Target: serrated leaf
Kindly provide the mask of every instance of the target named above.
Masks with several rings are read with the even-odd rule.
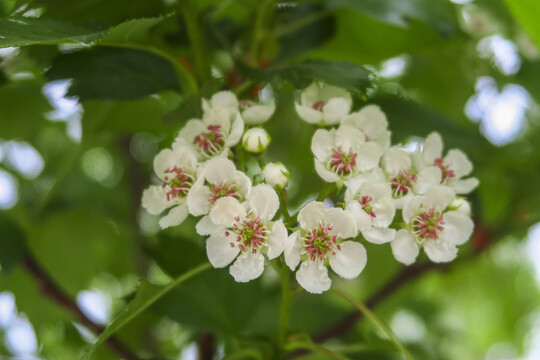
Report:
[[[152,284],[145,280],[142,281],[135,297],[113,321],[109,325],[99,337],[94,344],[85,355],[84,358],[88,360],[92,358],[92,355],[96,348],[112,335],[144,311],[155,302],[181,283],[203,271],[211,267],[210,263],[205,263],[182,274],[165,286],[160,286]]]
[[[109,99],[113,100],[141,98],[165,90],[171,90],[180,91],[175,70],[172,63],[163,57],[149,51],[129,48],[104,46],[100,46],[87,50],[83,50],[75,53],[62,55],[55,60],[50,68],[46,73],[46,77],[51,80],[73,79],[67,95],[79,97],[81,101],[93,99]]]
[[[370,73],[367,69],[362,66],[344,62],[327,62],[326,61],[309,61],[304,63],[291,65],[286,65],[263,69],[250,67],[246,65],[241,65],[241,71],[246,78],[259,82],[270,82],[273,78],[278,77],[291,83],[298,89],[303,89],[310,85],[314,80],[318,80],[355,92],[364,93],[371,84]]]
[[[78,43],[90,43],[102,37],[107,32],[99,29],[44,19],[22,18],[10,18],[8,19],[0,19],[0,48],[6,47],[30,45],[35,44],[56,44],[69,42]]]

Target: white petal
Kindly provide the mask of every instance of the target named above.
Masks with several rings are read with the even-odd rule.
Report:
[[[225,108],[217,107],[204,112],[202,121],[206,127],[213,125],[219,125],[222,133],[228,135],[231,129],[231,115],[229,111]]]
[[[271,220],[274,216],[279,208],[279,198],[275,190],[270,185],[266,184],[259,184],[251,189],[251,190],[247,197],[250,206],[254,211],[256,215],[264,219]]]
[[[351,106],[351,100],[344,98],[332,98],[325,104],[322,110],[325,124],[329,125],[333,125],[337,124],[349,113]]]
[[[213,234],[217,231],[225,229],[224,228],[224,226],[213,223],[208,215],[207,216],[203,216],[200,220],[196,225],[196,230],[199,235],[209,235]]]
[[[449,165],[449,168],[454,171],[455,175],[458,179],[471,173],[473,166],[465,154],[461,150],[453,149],[449,151],[444,159],[444,163]]]
[[[246,213],[245,209],[238,200],[232,197],[224,197],[217,200],[214,204],[210,212],[210,219],[216,224],[228,226],[232,225],[236,216],[241,218],[245,217]]]
[[[456,194],[467,194],[469,193],[476,188],[479,184],[479,183],[478,179],[474,178],[468,178],[462,180],[462,179],[455,181],[449,185],[455,190]]]
[[[239,103],[236,96],[232,92],[228,91],[220,91],[212,96],[211,101],[212,108],[217,107],[223,107],[228,110],[230,114],[235,114],[238,110]]]
[[[310,124],[318,124],[322,122],[323,116],[321,112],[314,109],[310,107],[302,106],[303,105],[296,104],[296,111],[299,117],[305,121]]]
[[[325,160],[329,155],[334,144],[334,139],[335,135],[329,131],[324,129],[318,129],[315,133],[312,139],[311,145],[311,149],[316,158],[321,161],[325,161]]]
[[[404,263],[406,266],[414,263],[419,253],[419,248],[412,235],[405,229],[400,229],[396,234],[395,239],[391,243],[392,252],[397,261]]]
[[[296,274],[296,278],[299,284],[306,290],[311,293],[319,294],[330,289],[331,284],[331,280],[328,276],[328,271],[326,267],[319,261],[304,260]]]
[[[359,203],[355,200],[347,205],[347,210],[354,220],[358,230],[369,228],[372,226],[372,220],[371,216],[364,211]]]
[[[236,172],[236,167],[232,161],[226,158],[220,157],[209,159],[205,164],[203,174],[207,181],[212,184],[220,185],[225,182],[231,182]]]
[[[338,208],[330,208],[326,209],[323,220],[328,224],[332,224],[332,229],[330,233],[339,237],[343,239],[354,237],[357,235],[357,228],[355,222],[350,214],[342,209]]]
[[[183,128],[178,132],[178,138],[184,139],[190,145],[193,141],[194,137],[207,129],[205,124],[201,120],[197,119],[192,119],[187,121]]]
[[[363,108],[359,111],[348,116],[341,122],[344,124],[351,124],[359,128],[366,135],[372,140],[377,137],[384,133],[388,125],[387,121],[386,116],[380,109],[377,105],[368,105]]]
[[[396,198],[393,198],[394,204],[397,210],[398,209],[403,209],[406,203],[411,199],[415,197],[415,195],[411,192],[410,192],[404,196]]]
[[[378,167],[380,159],[382,155],[383,151],[382,147],[378,144],[374,142],[367,142],[369,143],[362,144],[357,147],[358,151],[357,164],[359,170],[364,172]]]
[[[330,183],[332,182],[336,182],[340,180],[340,177],[335,173],[326,169],[325,165],[319,160],[315,158],[315,169],[318,175],[325,181]]]
[[[434,208],[437,211],[442,211],[452,203],[455,198],[455,194],[454,190],[448,187],[444,186],[435,186],[428,190],[425,195],[422,203],[426,209]]]
[[[248,251],[240,255],[234,263],[229,269],[230,274],[234,277],[235,281],[240,282],[247,282],[254,279],[258,278],[262,273],[264,269],[264,256],[259,252],[254,254]]]
[[[154,159],[153,163],[155,172],[158,177],[162,180],[167,176],[168,176],[165,172],[166,170],[174,168],[178,164],[180,159],[178,158],[173,150],[169,149],[164,149],[158,153]]]
[[[416,196],[408,198],[404,205],[402,210],[402,214],[403,220],[408,224],[415,215],[417,211],[421,206],[423,199],[424,198],[419,196]]]
[[[326,206],[321,202],[316,201],[312,201],[302,208],[299,213],[297,219],[299,223],[301,228],[305,230],[309,230],[319,225],[320,222],[324,220],[324,217],[326,213]]]
[[[377,215],[373,220],[373,225],[377,227],[388,227],[392,222],[394,218],[396,209],[394,203],[390,197],[381,199],[373,204],[373,212]]]
[[[425,164],[432,165],[435,159],[441,157],[442,153],[443,145],[441,137],[437,132],[433,132],[425,139],[422,153]]]
[[[343,151],[347,152],[351,149],[357,150],[359,146],[365,143],[364,136],[360,129],[350,125],[342,125],[336,130],[335,137],[335,144],[341,147]]]
[[[157,215],[164,211],[166,209],[177,204],[176,199],[167,200],[166,193],[167,191],[160,186],[151,186],[143,191],[142,198],[142,205],[150,214]]]
[[[285,261],[287,265],[293,272],[298,265],[300,261],[302,244],[302,240],[298,238],[301,231],[297,231],[288,236],[285,243],[284,255]]]
[[[357,242],[351,241],[346,241],[341,244],[341,250],[336,250],[336,255],[330,256],[329,263],[333,271],[343,278],[346,279],[352,279],[357,277],[361,273],[365,266],[367,261],[367,254],[364,246]]]
[[[470,217],[466,215],[459,211],[450,211],[443,214],[443,221],[445,222],[443,231],[441,233],[441,238],[455,245],[460,245],[464,243],[469,239],[472,234],[474,228],[474,224]]]
[[[372,243],[377,244],[381,244],[389,242],[394,240],[396,233],[395,229],[384,228],[380,228],[374,227],[374,228],[362,230],[362,234],[366,240]]]
[[[448,262],[456,258],[457,254],[457,250],[456,246],[448,242],[439,239],[437,240],[430,240],[425,242],[423,246],[426,253],[429,258],[434,262]]]
[[[274,222],[270,235],[268,238],[268,250],[267,255],[269,259],[273,259],[279,256],[284,250],[288,235],[287,230],[281,219],[277,220],[279,221]]]
[[[211,198],[211,193],[208,187],[204,185],[204,179],[202,178],[195,183],[189,191],[186,200],[189,212],[191,215],[198,216],[206,214],[210,211],[212,205],[209,201]]]
[[[395,175],[400,171],[410,169],[412,164],[410,154],[406,151],[395,147],[390,149],[383,155],[381,163],[382,166],[385,171],[390,174]]]
[[[414,186],[414,190],[419,194],[424,194],[431,188],[435,186],[440,185],[442,178],[442,173],[439,167],[430,166],[422,169],[417,176],[417,180]]]
[[[175,226],[180,224],[184,221],[188,214],[187,204],[182,203],[177,206],[172,208],[169,213],[160,219],[159,223],[161,228],[164,229],[171,226]]]
[[[221,268],[226,266],[234,260],[237,255],[239,251],[238,246],[231,246],[231,241],[234,241],[234,234],[231,232],[228,238],[225,234],[225,230],[213,233],[207,240],[206,245],[207,255],[211,264],[216,268]]]
[[[457,210],[454,211],[457,211],[467,216],[470,216],[471,212],[471,206],[469,202],[464,199],[458,198],[453,201],[451,205],[453,207]]]
[[[335,98],[342,98],[350,102],[352,101],[351,96],[347,91],[342,88],[336,86],[325,84],[323,84],[320,88],[319,92],[320,100],[327,102],[332,99]]]
[[[313,104],[324,99],[321,98],[320,88],[318,84],[314,83],[312,83],[312,84],[302,91],[301,94],[300,98],[302,106],[308,107],[311,108]]]
[[[225,146],[230,147],[236,145],[240,140],[244,131],[244,123],[240,115],[238,113],[234,121],[233,121],[230,133],[226,141]]]
[[[233,181],[237,186],[239,194],[241,195],[243,199],[245,199],[247,195],[251,190],[252,186],[251,180],[247,175],[240,171],[236,171],[233,177]]]
[[[275,110],[275,104],[270,104],[268,105],[255,105],[245,109],[242,113],[242,117],[245,123],[251,125],[257,125],[261,124],[265,122],[271,118]]]

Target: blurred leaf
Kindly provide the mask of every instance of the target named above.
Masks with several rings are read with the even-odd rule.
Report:
[[[57,58],[46,73],[46,77],[51,80],[68,79],[73,79],[67,95],[72,96],[78,96],[82,101],[92,99],[134,99],[150,95],[163,90],[180,90],[173,64],[166,59],[152,52],[137,49],[103,46],[64,55]]]
[[[183,282],[190,278],[211,267],[210,263],[204,263],[179,276],[168,284],[164,286],[160,286],[149,283],[145,280],[142,280],[135,297],[124,309],[109,325],[98,338],[94,344],[84,356],[85,359],[91,359],[93,353],[98,346],[132,320],[147,309],[151,305],[164,295]]]
[[[102,37],[105,32],[94,28],[58,22],[46,19],[35,19],[34,18],[18,18],[0,19],[0,47],[21,46],[35,44],[56,44],[68,42],[79,43],[90,43]]]
[[[353,10],[397,26],[407,26],[411,20],[419,20],[429,25],[437,30],[442,36],[450,36],[454,31],[455,25],[454,14],[454,10],[449,2],[445,0],[364,0],[360,1],[352,0],[329,0],[327,4],[331,7],[344,8],[348,10]]]
[[[5,215],[0,214],[0,262],[1,270],[9,272],[16,266],[19,264],[23,257],[26,249],[25,242],[26,244],[26,237],[22,229],[12,220]]]
[[[537,47],[540,47],[540,23],[538,19],[540,15],[540,3],[535,0],[504,0],[507,7],[526,33],[527,33],[536,44]]]
[[[101,40],[100,38],[99,43],[132,43],[140,40],[147,36],[150,29],[156,25],[163,21],[164,17],[158,17],[154,18],[135,19],[124,22],[110,29],[106,35]]]
[[[246,78],[259,82],[270,82],[273,78],[278,77],[291,83],[298,89],[303,89],[310,85],[313,81],[318,80],[355,92],[365,93],[367,89],[371,84],[370,73],[367,69],[361,66],[343,62],[308,61],[304,63],[292,65],[284,65],[263,69],[255,68],[242,64],[240,69]]]

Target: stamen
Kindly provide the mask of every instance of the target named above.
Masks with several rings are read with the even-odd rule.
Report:
[[[439,167],[441,169],[442,175],[442,182],[444,182],[455,177],[456,176],[454,170],[450,169],[449,166],[444,164],[444,159],[440,157],[434,160],[434,162],[433,166]]]
[[[415,234],[423,241],[427,238],[434,240],[439,238],[439,234],[444,228],[444,222],[442,213],[437,212],[432,208],[427,211],[425,211],[421,214],[417,216],[413,219],[413,226]]]
[[[328,167],[333,171],[342,176],[351,174],[355,170],[356,166],[356,159],[358,155],[357,153],[354,153],[352,148],[349,148],[348,153],[343,151],[342,147],[340,145],[339,147],[332,149],[332,153],[328,162]]]
[[[411,173],[409,169],[399,171],[397,176],[391,179],[391,186],[393,191],[394,197],[401,197],[407,194],[412,188],[412,187],[417,180],[417,174]]]
[[[204,155],[211,156],[220,152],[224,145],[225,141],[223,133],[221,131],[221,125],[209,125],[207,128],[208,131],[204,131],[199,134],[194,138],[193,143],[198,145]]]
[[[227,185],[224,181],[223,183],[219,185],[215,185],[215,184],[210,187],[211,195],[209,199],[207,200],[212,204],[214,204],[219,198],[226,197],[232,197],[236,199],[240,199],[240,196],[236,189],[235,185]]]
[[[341,246],[337,242],[338,238],[336,235],[332,236],[328,233],[334,227],[330,224],[326,225],[322,221],[318,226],[307,233],[304,238],[304,248],[301,254],[307,254],[308,258],[314,261],[317,259],[323,261],[327,253],[335,255],[334,246],[339,250],[341,250]]]
[[[322,111],[324,107],[325,103],[322,101],[317,101],[319,102],[315,102],[312,106],[312,108],[318,111]]]

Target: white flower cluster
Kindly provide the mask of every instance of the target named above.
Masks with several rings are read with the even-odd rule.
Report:
[[[275,217],[281,205],[277,191],[284,191],[290,175],[282,163],[269,163],[261,170],[264,183],[253,186],[252,181],[229,160],[230,148],[240,143],[249,153],[260,154],[268,146],[270,138],[264,129],[256,127],[244,131],[244,127],[262,124],[272,116],[275,108],[273,102],[267,104],[239,101],[231,92],[218,92],[209,101],[203,100],[203,118],[188,121],[178,135],[171,149],[162,150],[154,159],[154,170],[163,185],[150,187],[144,191],[142,203],[149,213],[158,214],[172,208],[159,222],[163,228],[180,224],[188,214],[201,217],[196,227],[197,233],[207,236],[206,246],[208,258],[214,267],[221,268],[233,263],[228,270],[237,282],[247,282],[260,276],[264,270],[265,258],[274,259],[283,254],[284,263],[293,271],[300,265],[296,275],[297,282],[310,293],[322,293],[331,287],[328,266],[342,278],[353,279],[361,273],[367,263],[367,253],[361,242],[365,240],[377,244],[390,243],[395,258],[405,264],[414,263],[422,247],[433,262],[446,262],[456,258],[457,246],[467,241],[473,230],[469,203],[458,195],[469,193],[478,185],[478,179],[465,177],[472,172],[472,165],[463,152],[453,148],[443,158],[441,137],[434,132],[412,153],[391,144],[386,116],[377,105],[369,105],[351,114],[352,97],[344,90],[328,85],[313,84],[301,93],[301,102],[295,106],[299,116],[311,125],[336,127],[316,130],[311,145],[317,174],[328,183],[336,183],[337,190],[346,185],[342,207],[327,207],[323,202],[313,201],[307,203],[289,223]]]

